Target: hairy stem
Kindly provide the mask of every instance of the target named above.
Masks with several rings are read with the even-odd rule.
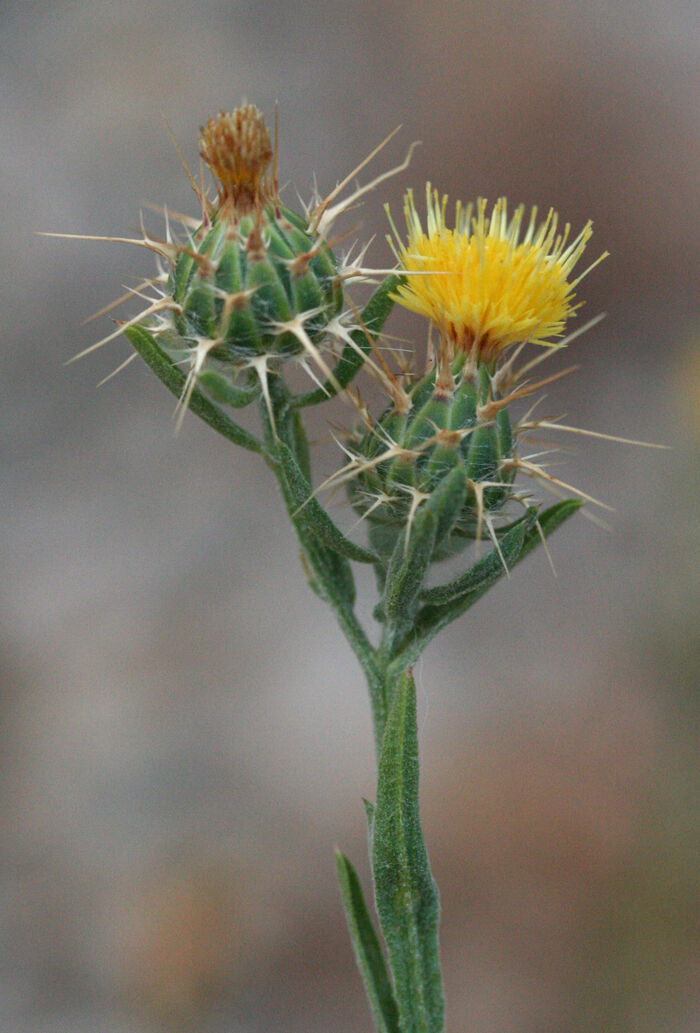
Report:
[[[304,462],[307,447],[306,438],[290,402],[290,398],[281,377],[270,377],[270,409],[265,402],[261,402],[261,415],[265,433],[265,453],[267,462],[279,485],[285,506],[298,537],[311,586],[333,609],[340,627],[363,669],[368,685],[372,712],[377,758],[379,754],[387,710],[384,675],[377,663],[376,652],[355,614],[345,579],[352,576],[349,565],[345,560],[321,544],[316,536],[309,530],[300,514],[298,503],[285,476],[284,467],[280,454],[280,441]]]

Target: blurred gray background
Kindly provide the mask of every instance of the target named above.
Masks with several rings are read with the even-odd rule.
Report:
[[[2,264],[0,687],[2,765],[0,830],[0,1028],[15,1033],[151,1033],[162,1030],[234,1033],[357,1033],[371,1027],[334,886],[333,845],[339,843],[366,876],[362,798],[374,793],[369,709],[361,674],[332,620],[304,583],[294,541],[265,468],[189,417],[174,437],[171,397],[139,361],[97,390],[96,383],[130,354],[123,339],[72,366],[65,360],[113,328],[108,318],[84,327],[83,320],[153,269],[149,254],[118,245],[43,239],[36,230],[129,236],[149,201],[196,214],[197,206],[164,125],[164,115],[193,166],[198,127],[211,114],[249,99],[270,115],[280,105],[281,176],[288,200],[329,189],[399,122],[405,127],[375,164],[378,172],[399,161],[413,138],[423,142],[410,167],[345,222],[363,238],[378,234],[369,260],[389,263],[382,204],[429,180],[453,197],[488,196],[553,206],[577,228],[590,216],[596,224],[591,256],[606,248],[612,255],[581,287],[588,317],[606,309],[608,318],[553,363],[581,362],[580,372],[551,388],[545,408],[580,426],[672,445],[669,453],[580,439],[565,440],[563,476],[617,507],[606,531],[578,517],[551,541],[558,578],[538,554],[432,646],[419,670],[423,821],[444,906],[442,934],[450,1033],[691,1033],[698,1021],[693,795],[697,792],[698,536],[700,365],[698,308],[698,14],[691,2],[356,2],[24,2],[5,0],[0,9]],[[321,413],[314,416],[320,473],[339,462]],[[396,313],[391,332],[423,338],[421,321]],[[340,402],[330,415],[348,421]]]

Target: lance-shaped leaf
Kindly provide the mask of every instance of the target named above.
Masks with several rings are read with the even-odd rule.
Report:
[[[412,675],[408,672],[401,677],[394,695],[382,742],[373,825],[372,863],[377,911],[383,935],[387,945],[402,1033],[444,1033],[444,1006],[438,946],[439,896],[430,868],[420,823],[418,795],[418,752],[415,687]]]
[[[350,862],[340,851],[336,851],[337,870],[349,930],[357,962],[370,1003],[378,1033],[400,1033],[397,1007],[381,947],[365,902],[358,876]]]
[[[435,514],[437,520],[436,535],[436,547],[449,534],[466,499],[467,491],[467,483],[465,471],[460,464],[445,476],[426,502],[426,506]]]
[[[163,352],[152,335],[139,326],[133,326],[123,331],[134,348],[164,384],[176,397],[181,398],[185,387],[186,376]],[[265,451],[262,443],[249,432],[234,422],[215,405],[205,397],[196,386],[191,393],[188,406],[191,411],[201,418],[215,430],[234,443],[258,453]]]
[[[546,538],[571,516],[583,506],[584,502],[580,499],[571,498],[560,501],[539,514],[536,527],[526,534],[525,541],[517,562],[523,559],[541,543],[542,538]]]
[[[411,525],[407,541],[404,533],[398,538],[389,563],[384,590],[385,648],[391,648],[392,642],[403,633],[411,622],[427,570],[434,553],[437,524],[437,517],[427,506],[423,506],[416,514]]]
[[[495,548],[461,576],[446,584],[423,590],[421,594],[421,600],[427,603],[436,604],[448,603],[465,595],[481,587],[485,587],[495,582],[516,562],[522,550],[526,532],[534,525],[537,515],[537,510],[531,506],[521,520],[508,530],[499,541],[500,552]]]
[[[348,558],[360,562],[375,563],[377,559],[374,555],[348,539],[343,535],[314,496],[310,484],[302,472],[290,449],[284,442],[279,441],[279,453],[287,483],[292,497],[297,508],[295,518],[299,520],[323,542],[327,547]]]
[[[462,614],[481,598],[495,582],[505,575],[506,570],[498,553],[495,549],[465,575],[464,592],[453,596],[449,585],[433,590],[439,599],[439,591],[446,591],[450,598],[446,601],[428,603],[419,610],[410,632],[396,649],[391,667],[397,672],[404,670],[418,659],[427,645],[440,630]],[[500,541],[501,552],[509,570],[522,560],[583,504],[579,499],[566,499],[539,513],[528,530],[524,531],[523,524],[516,524]],[[468,588],[469,576],[480,567],[477,583],[472,588]]]
[[[332,372],[333,379],[329,378],[322,387],[297,396],[293,400],[294,405],[299,407],[319,404],[337,393],[338,389],[347,386],[362,366],[366,355],[370,352],[373,342],[379,334],[394,305],[393,295],[402,281],[402,277],[391,275],[379,286],[367,303],[360,316],[361,328],[349,333],[354,345],[346,344],[335,368]]]
[[[318,596],[335,608],[338,614],[351,612],[356,598],[356,589],[352,569],[347,559],[336,552],[325,547],[315,535],[311,533],[303,522],[295,521],[298,537],[303,548],[302,561],[310,586]]]

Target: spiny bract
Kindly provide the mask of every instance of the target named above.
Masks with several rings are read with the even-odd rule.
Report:
[[[343,292],[336,259],[326,241],[309,227],[309,219],[280,204],[275,174],[266,173],[273,154],[265,124],[256,108],[248,104],[230,114],[224,113],[210,120],[200,133],[200,154],[217,179],[218,199],[213,203],[203,199],[203,220],[184,245],[174,245],[166,290],[169,302],[145,328],[158,336],[159,345],[175,360],[189,366],[191,385],[195,378],[223,400],[238,404],[254,397],[260,384],[264,390],[267,371],[277,372],[282,361],[294,355],[314,363],[325,380],[329,372],[319,348],[330,322],[342,311]]]
[[[182,339],[208,343],[210,357],[244,366],[251,359],[263,355],[274,357],[303,353],[305,336],[314,344],[341,307],[343,297],[334,256],[307,233],[304,218],[277,203],[269,203],[255,212],[241,214],[224,207],[215,214],[211,226],[203,225],[192,238],[193,249],[179,253],[168,284],[176,304],[173,327]],[[298,328],[291,328],[296,319]]]
[[[446,394],[436,382],[435,370],[413,384],[406,394],[411,407],[390,407],[372,428],[356,438],[351,445],[358,457],[358,474],[349,483],[350,498],[355,510],[368,519],[373,546],[382,554],[389,553],[421,504],[434,508],[439,521],[434,560],[461,550],[480,532],[481,524],[510,501],[515,469],[513,465],[513,435],[507,408],[494,399],[490,374],[485,364],[475,369],[463,360],[453,365],[454,391]]]

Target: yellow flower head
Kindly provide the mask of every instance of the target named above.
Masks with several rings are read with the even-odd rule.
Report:
[[[498,200],[487,217],[485,198],[464,207],[457,201],[454,228],[447,228],[445,216],[447,200],[426,184],[427,227],[424,231],[410,189],[406,194],[404,208],[409,240],[404,244],[392,222],[397,244],[391,243],[402,267],[408,275],[405,284],[397,289],[396,300],[405,307],[432,320],[451,355],[472,352],[488,361],[513,344],[529,341],[546,346],[563,333],[566,321],[580,306],[573,304],[574,290],[586,272],[569,281],[569,277],[593,232],[590,220],[574,240],[569,242],[570,225],[557,234],[558,216],[551,209],[545,219],[537,225],[537,208],[533,208],[525,231],[520,240],[525,209],[522,204],[509,219],[505,197]]]

